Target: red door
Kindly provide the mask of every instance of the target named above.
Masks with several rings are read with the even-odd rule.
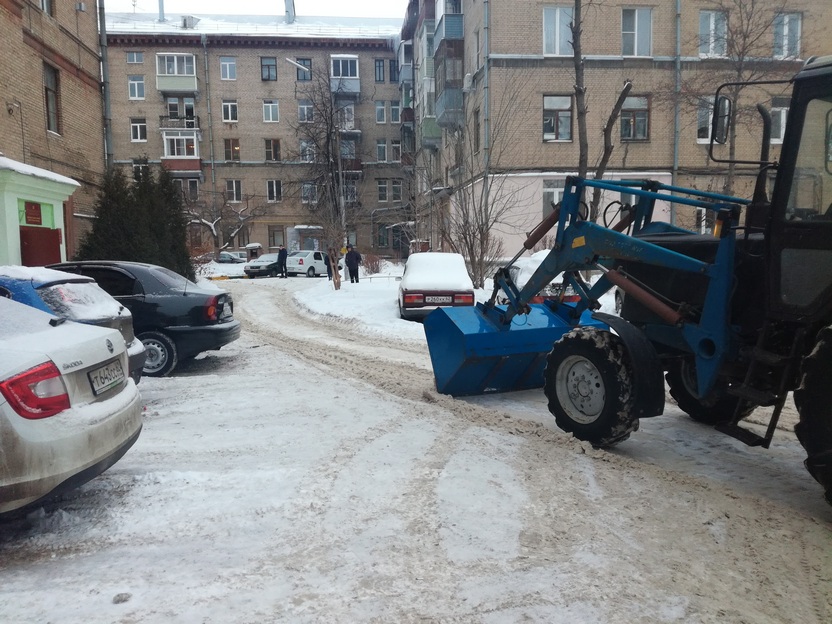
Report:
[[[52,263],[61,262],[60,246],[62,230],[39,227],[20,226],[21,258],[23,266],[42,266]]]

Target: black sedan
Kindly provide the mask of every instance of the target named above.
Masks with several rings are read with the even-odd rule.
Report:
[[[144,345],[148,355],[142,374],[149,376],[165,376],[172,372],[178,362],[208,350],[217,350],[240,337],[240,321],[233,319],[233,301],[231,295],[223,290],[203,287],[168,269],[154,265],[121,261],[83,261],[49,265],[49,268],[91,277],[96,280],[100,287],[124,305],[132,314],[135,333]]]

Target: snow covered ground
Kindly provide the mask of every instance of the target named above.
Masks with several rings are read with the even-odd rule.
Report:
[[[826,623],[832,621],[832,510],[801,463],[805,454],[786,425],[768,450],[750,448],[689,420],[673,404],[612,451],[597,451],[555,428],[540,390],[456,400],[435,392],[422,326],[397,319],[394,276],[368,276],[335,292],[326,278],[234,279],[214,283],[233,292],[244,336],[230,346],[182,364],[171,378],[141,380],[145,426],[138,443],[108,472],[48,507],[0,524],[0,622],[108,623],[113,622],[249,623],[254,622],[683,622]],[[242,271],[242,265],[221,265],[211,271]]]

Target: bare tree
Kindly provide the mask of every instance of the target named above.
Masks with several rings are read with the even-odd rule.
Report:
[[[199,226],[203,232],[207,233],[211,240],[214,254],[229,246],[230,242],[255,218],[268,214],[268,208],[263,198],[255,195],[244,195],[239,202],[230,202],[225,193],[207,193],[211,199],[193,200],[186,195],[183,202],[183,208],[189,224]]]

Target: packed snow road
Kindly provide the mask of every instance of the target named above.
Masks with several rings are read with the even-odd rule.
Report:
[[[315,314],[307,304],[312,296],[356,307],[371,284],[349,285],[336,294],[318,279],[228,281],[245,332],[236,344],[186,363],[171,378],[143,380],[140,386],[146,407],[144,432],[135,447],[107,473],[53,505],[0,525],[0,621],[17,622],[531,622],[777,622],[824,623],[832,620],[832,510],[801,465],[804,454],[791,433],[779,430],[771,450],[750,449],[684,417],[673,405],[613,451],[595,451],[555,429],[540,391],[457,400],[435,393],[428,356],[417,326],[398,321],[389,332],[367,329],[355,308],[350,317]]]

